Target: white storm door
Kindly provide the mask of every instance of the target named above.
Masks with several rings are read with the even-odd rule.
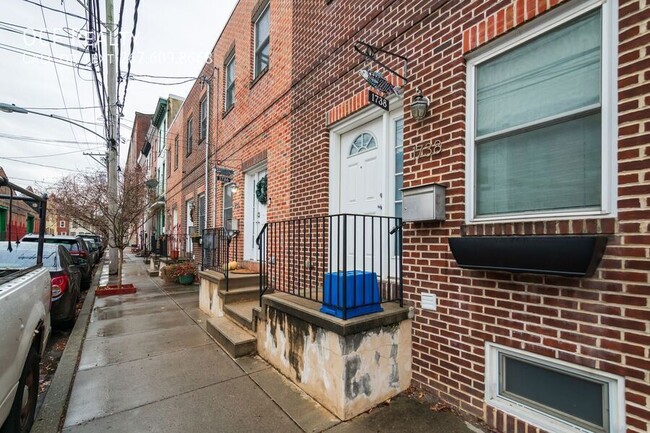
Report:
[[[383,160],[385,142],[383,130],[383,118],[379,117],[358,128],[341,135],[340,170],[340,212],[344,214],[365,215],[384,215],[385,181],[386,175]],[[347,269],[371,270],[379,263],[380,233],[379,221],[368,218],[348,216],[343,218],[347,224],[345,228],[347,240],[346,247]],[[334,233],[339,233],[339,239],[342,239],[343,219],[331,222]],[[344,256],[337,242],[335,251],[338,251],[340,257]]]
[[[193,219],[194,204],[191,200],[186,202],[186,216],[187,214],[186,222],[187,226],[186,228],[185,251],[188,253],[192,253],[193,249],[192,241],[191,236],[194,224]]]
[[[267,175],[267,170],[266,168],[246,174],[245,197],[246,206],[245,209],[245,221],[244,234],[245,238],[244,247],[245,260],[259,261],[259,249],[256,242],[257,237],[267,221],[267,203],[261,204],[257,197],[257,192],[259,181]]]

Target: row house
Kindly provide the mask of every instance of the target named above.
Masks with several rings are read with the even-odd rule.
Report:
[[[143,170],[144,163],[146,162],[146,158],[142,153],[145,146],[145,138],[151,124],[151,120],[153,115],[144,113],[136,112],[131,133],[125,166],[125,172],[130,172],[136,170]],[[140,248],[144,248],[147,244],[148,236],[145,240],[145,231],[144,226],[145,220],[145,216],[143,215],[137,231],[130,243],[132,245],[136,245]]]
[[[344,1],[240,0],[169,130],[170,157],[166,204],[173,231],[204,236],[181,246],[202,267],[200,304],[212,317],[207,327],[227,348],[232,343],[219,328],[229,317],[248,329],[254,350],[341,419],[348,419],[412,385],[422,389],[500,432],[644,432],[650,430],[650,146],[648,97],[650,16],[645,0]],[[236,314],[227,301],[245,277],[228,272],[232,258],[254,275],[258,290],[249,315]],[[221,253],[222,235],[226,237],[226,261]]]
[[[40,220],[38,212],[22,201],[14,201],[7,199],[0,199],[0,241],[13,241],[20,240],[25,234],[34,233],[38,233]],[[12,191],[7,187],[0,187],[0,194],[10,195]],[[0,177],[7,178],[5,171],[0,166]],[[33,191],[31,187],[27,187],[28,191]]]

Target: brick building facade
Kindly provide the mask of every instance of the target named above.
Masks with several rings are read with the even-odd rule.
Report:
[[[11,204],[9,199],[0,199],[0,240],[4,241],[7,240],[14,242],[21,239],[27,233],[39,233],[40,221],[38,213],[24,202],[20,201],[13,201]],[[10,189],[7,187],[0,187],[0,194],[10,194]],[[7,178],[8,177],[4,170],[0,166],[0,176]],[[29,186],[28,190],[33,190]]]
[[[543,0],[455,1],[278,1],[264,2],[239,2],[201,74],[212,79],[210,98],[207,227],[223,227],[225,214],[239,220],[239,259],[255,260],[253,240],[262,214],[269,221],[326,214],[367,212],[353,202],[355,188],[365,187],[375,213],[402,216],[402,190],[438,183],[446,188],[444,221],[406,222],[403,231],[404,299],[414,309],[412,383],[502,432],[582,431],[643,432],[650,430],[650,293],[650,148],[648,144],[649,6],[645,0]],[[486,252],[505,241],[550,242],[558,249],[539,256],[538,261],[553,261],[568,240],[578,237],[608,242],[594,273],[584,276],[568,276],[552,269],[528,269],[518,273],[486,256],[480,270],[459,262],[450,247],[450,240],[474,241]],[[181,224],[187,224],[187,205],[205,191],[205,147],[199,139],[201,103],[207,88],[200,79],[194,86],[168,136],[186,145],[191,118],[192,151],[181,154],[178,171],[172,169],[167,204],[182,209]],[[403,87],[405,98],[389,97],[390,112],[369,104],[367,83],[356,73],[361,69],[387,71],[353,49],[358,40],[408,58],[407,83],[394,76],[388,78]],[[267,70],[258,70],[258,21],[270,10],[270,50]],[[224,184],[214,180],[212,167],[232,168],[238,188],[224,210]],[[417,121],[410,112],[417,87],[429,101],[428,115]],[[253,200],[257,183],[265,173],[268,178],[268,202],[262,210]],[[351,165],[355,143],[363,144],[362,178],[353,176]],[[380,59],[394,70],[401,70],[402,62],[389,55]],[[423,308],[423,298],[435,294],[434,308]],[[234,99],[228,66],[234,57]]]

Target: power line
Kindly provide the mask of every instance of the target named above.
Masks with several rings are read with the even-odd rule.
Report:
[[[0,49],[8,51],[45,61],[51,61],[59,65],[76,68],[79,66],[68,60],[57,57],[50,56],[46,54],[41,53],[10,45],[0,43]],[[82,67],[78,67],[83,70],[90,71]]]
[[[76,50],[83,52],[84,50],[78,47],[67,44],[62,42],[56,41],[39,36],[34,35],[30,34],[26,34],[25,32],[1,26],[0,25],[0,30],[14,33],[29,37],[50,43],[67,47],[73,48]]]
[[[59,110],[65,110],[67,109],[72,110],[93,109],[100,108],[100,106],[94,105],[90,106],[68,107],[23,107],[23,108],[31,110],[50,110],[54,111]]]
[[[198,77],[180,76],[162,76],[158,75],[136,74],[130,74],[131,77],[143,78],[164,79],[191,79],[196,80],[197,78]]]
[[[83,150],[78,150],[74,151],[60,153],[52,154],[45,155],[29,156],[9,156],[6,158],[21,159],[44,158],[62,156],[72,154],[79,153],[80,151],[83,152]]]
[[[40,34],[44,34],[50,36],[60,37],[68,39],[73,39],[73,36],[69,35],[65,35],[59,34],[55,32],[51,32],[41,29],[37,29],[31,28],[17,24],[0,20],[0,25],[18,28]]]
[[[39,6],[43,9],[47,9],[58,13],[67,15],[84,20],[86,18],[75,14],[65,12],[58,9],[53,8],[41,5],[39,0],[39,4],[34,1],[30,0],[22,0],[25,1],[25,2]]]
[[[183,81],[167,83],[162,82],[158,82],[147,80],[141,79],[131,76],[131,78],[133,81],[162,86],[172,86],[184,84],[186,83],[195,81],[197,79],[194,77],[190,78]]]
[[[137,29],[138,17],[138,11],[140,0],[135,0],[134,14],[133,21],[133,27],[131,36],[130,47],[130,52],[128,58],[127,68],[127,72],[125,80],[124,93],[122,101],[122,107],[124,107],[126,99],[128,87],[130,72],[131,74],[131,67],[132,57],[134,49],[134,43]]]
[[[79,106],[81,106],[81,103],[78,83],[76,71],[73,70],[72,72],[74,80],[75,88],[77,99]],[[67,10],[65,2],[61,2],[66,13],[65,18],[66,24],[69,28],[68,16],[67,15]],[[84,115],[83,110],[79,110],[81,117],[81,122],[85,123]],[[84,129],[84,136],[87,142],[88,140],[87,132]],[[72,49],[70,47],[70,51],[71,59],[73,56]],[[66,112],[67,114],[67,109]]]
[[[33,183],[37,184],[38,183],[52,184],[52,185],[56,183],[56,182],[41,180],[34,179],[30,179],[22,178],[14,176],[10,176],[10,180],[13,181],[14,179],[17,180]]]
[[[53,166],[42,164],[25,161],[18,160],[6,157],[0,157],[0,159],[6,160],[19,163],[36,166],[61,170],[73,172],[78,172],[78,170],[61,167]]]
[[[55,72],[60,93],[62,98],[63,106],[66,107],[66,114],[69,118],[69,112],[68,112],[64,94],[58,70],[56,63],[53,62],[53,65]],[[47,32],[48,27],[44,11],[41,0],[39,0],[40,9],[45,28]],[[77,138],[71,123],[69,127],[75,140],[77,140]],[[50,52],[52,57],[54,57],[53,49],[51,43],[49,46]],[[78,147],[81,149],[81,146]]]
[[[55,145],[61,147],[66,147],[64,146],[59,146],[62,144],[77,144],[77,141],[67,140],[49,139],[45,138],[28,136],[16,135],[4,133],[0,133],[0,138],[19,141],[25,141],[43,144],[50,145]],[[93,142],[80,142],[78,143],[92,145],[99,147],[105,145],[105,143]],[[77,148],[75,147],[68,147],[71,148]]]

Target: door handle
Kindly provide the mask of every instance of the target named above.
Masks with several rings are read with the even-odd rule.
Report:
[[[377,208],[381,210],[382,208],[383,210],[383,206],[380,204],[381,205],[377,205]]]

